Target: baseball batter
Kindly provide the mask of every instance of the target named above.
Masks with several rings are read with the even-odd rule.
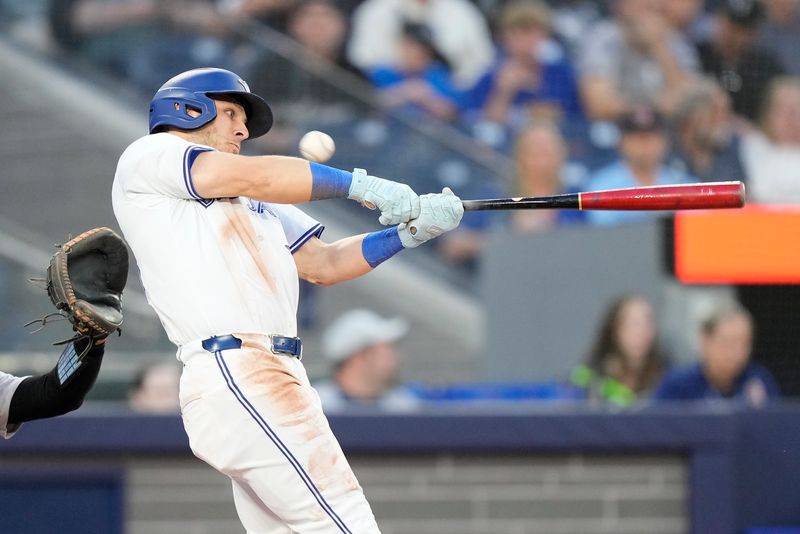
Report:
[[[138,263],[149,302],[157,312],[184,365],[180,393],[182,416],[193,453],[231,479],[237,512],[248,533],[379,533],[372,511],[331,430],[301,362],[302,346],[295,327],[299,277],[317,284],[332,284],[361,276],[406,247],[414,247],[457,226],[464,212],[460,200],[447,189],[441,194],[418,196],[406,185],[374,177],[357,168],[352,173],[291,157],[238,155],[243,141],[265,134],[273,124],[270,108],[236,74],[220,69],[194,69],[169,80],[156,92],[150,107],[150,134],[131,143],[119,160],[112,193],[115,214]],[[331,198],[348,198],[380,211],[385,230],[354,236],[328,244],[319,239],[323,226],[291,204]]]

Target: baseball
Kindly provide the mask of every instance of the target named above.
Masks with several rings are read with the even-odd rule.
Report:
[[[335,151],[335,144],[333,139],[327,134],[323,132],[314,130],[306,133],[301,139],[299,143],[299,150],[302,156],[309,161],[321,163],[330,159],[333,155]]]

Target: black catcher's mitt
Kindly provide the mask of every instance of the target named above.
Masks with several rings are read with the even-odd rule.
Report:
[[[122,238],[109,228],[101,227],[84,232],[59,247],[52,257],[47,272],[47,292],[52,302],[69,319],[77,333],[70,341],[84,337],[88,337],[95,341],[104,339],[115,331],[121,332],[120,327],[123,321],[121,309],[121,296],[127,280],[129,261],[128,249]]]

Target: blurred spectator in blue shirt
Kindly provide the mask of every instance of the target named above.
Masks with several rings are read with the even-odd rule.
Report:
[[[615,18],[599,21],[585,34],[578,68],[584,108],[588,116],[594,120],[618,120],[633,103],[644,102],[656,106],[660,111],[669,114],[674,104],[674,99],[699,65],[696,50],[684,35],[672,28],[664,16],[662,0],[615,0],[614,5]]]
[[[464,97],[465,119],[468,123],[474,122],[474,133],[479,139],[492,145],[497,145],[506,138],[501,128],[507,126],[517,131],[533,118],[544,118],[557,121],[582,119],[582,113],[575,75],[563,48],[551,38],[551,15],[547,6],[537,0],[517,0],[505,6],[499,15],[497,23],[499,35],[500,48],[497,59],[491,68]]]
[[[759,28],[757,43],[776,55],[788,72],[795,76],[800,76],[800,38],[800,0],[765,0],[766,16]]]
[[[754,406],[761,406],[780,397],[780,391],[774,379],[766,368],[750,361],[753,341],[753,322],[749,312],[739,306],[717,311],[701,324],[700,341],[701,361],[687,368],[678,369],[668,373],[653,395],[655,399],[664,401],[675,400],[696,400],[735,399]]]
[[[574,178],[567,175],[567,169],[571,168],[567,161],[567,148],[558,128],[549,121],[535,121],[526,127],[517,137],[514,152],[513,196],[548,196],[567,192],[568,185]],[[439,252],[450,262],[461,265],[469,264],[477,260],[482,249],[486,233],[494,223],[499,223],[497,212],[483,211],[466,213],[459,228],[443,237],[439,244]],[[510,213],[509,227],[512,231],[520,234],[545,232],[560,226],[584,222],[584,212],[573,210],[515,210]],[[500,191],[486,191],[482,196],[488,197],[509,196]]]
[[[728,94],[719,85],[713,78],[701,77],[691,83],[677,102],[674,120],[676,155],[686,166],[686,173],[705,181],[735,180],[746,182],[747,178],[740,154],[741,148],[741,138],[735,125]]]
[[[396,345],[409,331],[409,324],[403,318],[383,318],[371,310],[353,309],[343,314],[328,326],[322,336],[322,351],[324,356],[333,366],[331,378],[315,384],[324,410],[329,413],[362,407],[375,408],[391,411],[409,411],[418,407],[421,401],[410,388],[399,382],[400,354]]]
[[[659,185],[673,185],[692,181],[684,172],[666,163],[668,144],[665,120],[656,109],[646,106],[638,106],[627,112],[619,123],[621,132],[620,147],[621,159],[614,163],[597,171],[591,178],[588,185],[589,191]],[[647,220],[656,217],[661,212],[647,211],[588,211],[587,216],[590,223],[600,225],[609,225]]]
[[[471,86],[492,61],[492,42],[487,22],[480,10],[470,0],[365,0],[353,11],[352,24],[352,34],[348,44],[348,55],[353,64],[365,71],[381,66],[397,66],[400,58],[400,42],[403,26],[408,20],[430,28],[435,44],[450,64],[456,85],[461,88]]]
[[[661,378],[667,367],[667,360],[660,350],[657,335],[657,328],[652,307],[646,298],[637,294],[627,294],[614,300],[604,314],[586,362],[572,371],[571,383],[586,390],[587,397],[591,400],[602,400],[621,406],[627,406],[649,394]]]
[[[405,23],[400,46],[400,60],[397,67],[386,65],[370,70],[369,77],[381,93],[382,100],[387,107],[414,115],[428,115],[445,120],[453,119],[457,111],[457,92],[452,84],[448,62],[438,49],[429,28],[423,25],[414,23]]]

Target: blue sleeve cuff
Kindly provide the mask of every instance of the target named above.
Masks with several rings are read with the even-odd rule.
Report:
[[[348,196],[349,191],[352,180],[352,173],[317,163],[311,161],[310,166],[312,177],[312,183],[311,200],[317,200],[333,198],[344,198]]]
[[[399,237],[397,226],[383,230],[370,233],[365,236],[362,242],[362,253],[369,266],[374,268],[400,251],[404,248]]]

